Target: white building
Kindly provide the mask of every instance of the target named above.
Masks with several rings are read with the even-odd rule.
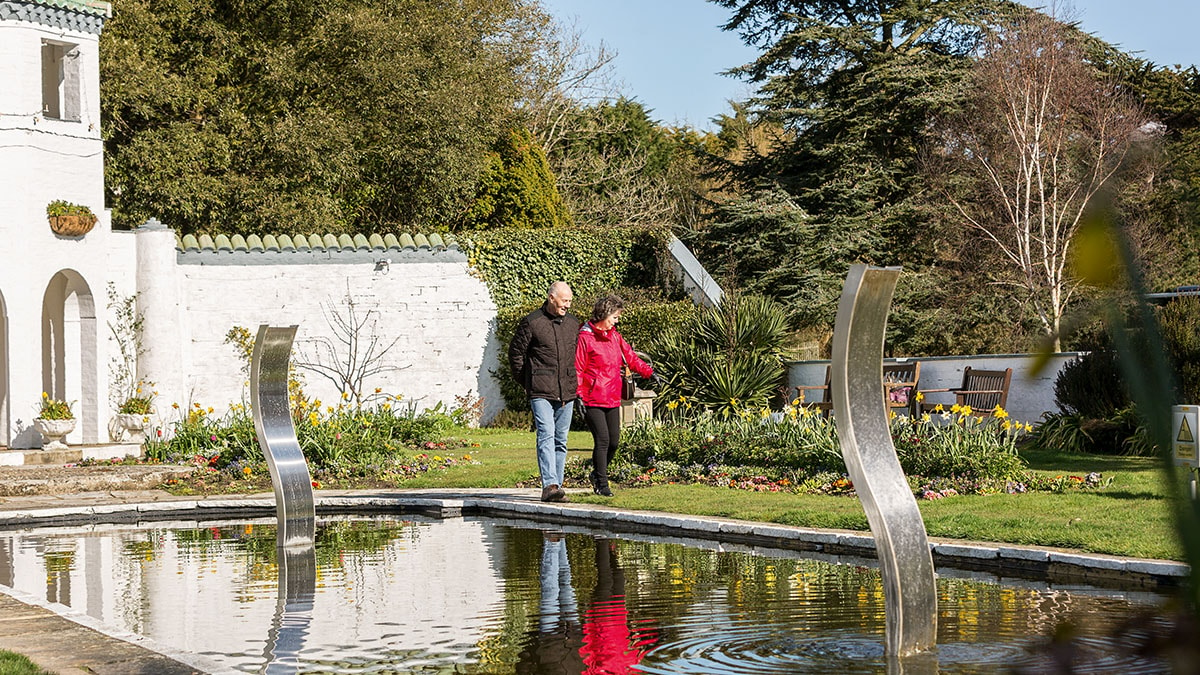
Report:
[[[177,238],[172,230],[152,222],[134,232],[114,231],[104,206],[103,155],[100,126],[98,40],[110,6],[86,0],[0,0],[0,297],[0,448],[39,448],[42,438],[31,426],[42,394],[73,402],[78,425],[67,441],[88,444],[108,442],[108,424],[115,411],[109,392],[114,345],[110,339],[109,284],[121,298],[134,296],[145,321],[143,339],[146,352],[137,365],[137,376],[158,390],[157,411],[169,422],[173,403],[185,406],[195,402],[222,410],[244,397],[243,363],[224,337],[231,328],[299,324],[299,348],[326,360],[336,360],[336,354],[317,355],[318,340],[340,345],[330,319],[353,304],[359,314],[373,313],[366,331],[395,346],[377,364],[384,370],[366,383],[425,408],[470,394],[485,397],[485,419],[504,407],[491,371],[498,367],[494,305],[483,282],[469,273],[466,256],[451,237],[285,237]],[[50,230],[45,207],[57,199],[88,206],[100,221],[83,236],[62,236]],[[334,385],[310,374],[308,394],[331,402],[338,398]]]
[[[71,0],[44,1],[5,0],[0,3],[0,162],[4,172],[0,187],[0,378],[0,444],[18,447],[41,441],[29,428],[42,392],[76,402],[77,438],[93,442],[100,439],[108,420],[106,362],[103,347],[105,322],[103,298],[113,236],[104,206],[98,59],[98,39],[109,5]],[[45,211],[48,202],[61,199],[90,207],[101,219],[94,229],[84,237],[61,237],[50,230]]]

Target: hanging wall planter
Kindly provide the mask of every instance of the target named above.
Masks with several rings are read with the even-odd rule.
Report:
[[[87,206],[73,204],[62,200],[57,200],[49,203],[46,210],[51,229],[58,235],[68,237],[80,237],[89,232],[95,225],[97,218]]]

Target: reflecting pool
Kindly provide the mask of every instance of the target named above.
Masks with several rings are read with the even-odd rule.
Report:
[[[579,528],[549,529],[525,521],[356,518],[319,518],[317,544],[307,569],[310,585],[299,614],[284,614],[274,519],[0,532],[0,584],[83,612],[108,626],[146,636],[160,644],[202,655],[232,671],[261,672],[286,643],[299,660],[281,672],[379,673],[396,672],[513,673],[874,673],[888,670],[883,653],[884,603],[879,573],[866,561],[836,563],[782,551],[769,555],[710,544],[691,546],[644,537],[611,538]],[[952,576],[944,569],[939,579],[938,649],[930,669],[952,673],[989,672],[1041,662],[1028,648],[1069,620],[1097,637],[1165,600],[1152,592],[1117,593],[1081,587],[1059,588],[1029,583],[999,584]],[[1163,663],[1139,658],[1099,637],[1083,641],[1089,672],[1136,673],[1165,671]]]

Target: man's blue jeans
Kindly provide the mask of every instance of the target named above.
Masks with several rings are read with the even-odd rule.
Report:
[[[537,461],[543,487],[563,484],[567,449],[567,441],[573,408],[573,401],[552,401],[542,398],[534,398],[530,400],[536,431]]]

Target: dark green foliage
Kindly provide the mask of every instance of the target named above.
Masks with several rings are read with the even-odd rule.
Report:
[[[1175,371],[1178,391],[1176,401],[1181,404],[1200,404],[1200,297],[1184,297],[1173,300],[1158,310],[1158,320],[1164,343],[1171,363]]]
[[[762,296],[743,295],[735,296],[727,295],[720,306],[707,310],[695,319],[664,333],[651,343],[648,350],[655,360],[656,368],[668,383],[662,393],[668,398],[682,396],[705,408],[726,416],[739,414],[743,410],[754,410],[767,405],[780,386],[785,375],[781,353],[787,327],[785,313],[780,305]]]
[[[101,39],[102,107],[106,147],[106,183],[116,225],[130,228],[154,215],[181,232],[243,232],[356,231],[453,225],[469,211],[490,147],[512,123],[516,102],[522,95],[522,74],[537,48],[537,33],[547,17],[525,0],[467,0],[443,4],[416,0],[334,0],[318,3],[197,2],[171,3],[128,0],[118,3]]]
[[[465,226],[480,229],[504,227],[523,228],[543,228],[568,226],[571,222],[541,148],[534,143],[527,129],[519,128],[502,135],[489,157],[489,165],[480,180],[480,187]]]
[[[1109,418],[1130,405],[1130,399],[1121,372],[1116,353],[1109,349],[1096,350],[1066,364],[1060,371],[1054,383],[1055,402],[1064,413],[1099,419]]]
[[[1147,440],[1126,385],[1117,353],[1112,349],[1107,337],[1100,335],[1095,338],[1094,350],[1067,364],[1060,371],[1054,383],[1055,402],[1062,412],[1047,414],[1034,435],[1033,442],[1042,448],[1082,453],[1152,455],[1153,447]]]

